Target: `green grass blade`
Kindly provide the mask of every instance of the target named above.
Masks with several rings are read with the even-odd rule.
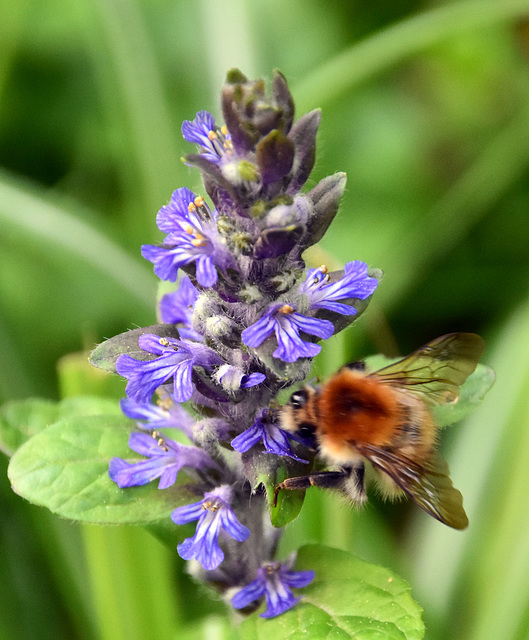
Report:
[[[154,295],[153,277],[149,275],[149,268],[141,264],[140,260],[131,258],[124,250],[101,231],[78,218],[73,212],[75,207],[76,213],[82,208],[72,203],[58,203],[43,193],[30,188],[0,172],[0,222],[4,233],[17,238],[18,242],[28,243],[52,254],[57,252],[71,256],[72,260],[85,263],[95,268],[109,281],[114,283],[147,310],[152,310]],[[95,214],[85,211],[85,219],[95,218]]]
[[[527,102],[515,117],[486,144],[479,155],[428,213],[408,227],[401,229],[397,236],[404,239],[407,249],[403,251],[403,245],[394,238],[389,246],[380,247],[380,257],[376,264],[386,273],[384,284],[377,293],[377,303],[382,305],[386,313],[401,299],[407,289],[421,271],[459,243],[492,207],[515,183],[524,173],[529,163],[529,147],[519,142],[529,138],[529,102]]]
[[[131,527],[110,528],[83,526],[83,532],[92,588],[92,594],[100,631],[100,640],[173,640],[179,621],[171,555],[172,551],[168,550],[143,530]]]
[[[153,229],[153,219],[148,212],[159,209],[160,199],[167,199],[178,182],[178,174],[184,176],[184,169],[175,145],[179,138],[179,128],[171,120],[170,111],[153,45],[139,3],[134,0],[100,0],[89,3],[92,14],[89,48],[98,77],[107,111],[119,104],[119,119],[124,119],[138,173],[139,183],[134,189],[138,189],[146,215],[135,222],[144,222],[146,232]]]
[[[462,613],[473,630],[458,637],[468,639],[500,637],[506,639],[517,636],[481,634],[486,629],[499,629],[497,622],[501,619],[505,622],[517,607],[514,625],[522,613],[518,594],[528,594],[524,571],[516,580],[513,574],[519,566],[527,567],[527,510],[522,507],[527,480],[529,442],[526,437],[529,432],[527,413],[529,346],[529,305],[526,301],[503,327],[499,338],[486,354],[486,359],[496,372],[497,380],[484,402],[465,423],[454,442],[449,462],[455,484],[462,491],[470,522],[470,529],[464,533],[454,532],[422,518],[412,532],[414,577],[410,579],[416,588],[416,595],[429,615],[445,621],[447,625],[461,623],[455,612]],[[502,609],[493,599],[499,596],[511,599],[511,605]]]
[[[294,87],[297,107],[301,112],[313,108],[316,104],[323,108],[332,103],[339,100],[356,85],[406,58],[448,38],[456,37],[467,31],[517,19],[529,15],[529,5],[526,0],[506,0],[502,2],[495,0],[470,0],[459,2],[454,2],[419,14],[383,29],[348,49],[308,75],[303,82]]]

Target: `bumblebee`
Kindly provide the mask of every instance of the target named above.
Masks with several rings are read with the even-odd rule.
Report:
[[[432,414],[432,406],[457,402],[461,386],[475,369],[484,349],[484,342],[478,335],[470,333],[451,333],[435,339],[399,361],[372,372],[367,371],[364,362],[355,362],[345,366],[320,387],[308,386],[294,393],[280,411],[280,421],[282,429],[296,434],[309,442],[323,461],[336,469],[286,479],[276,487],[275,502],[280,490],[303,489],[313,486],[338,489],[347,495],[354,503],[361,504],[367,500],[365,476],[366,464],[373,468],[378,485],[385,496],[394,497],[405,494],[427,513],[443,523],[456,529],[465,529],[468,524],[461,493],[453,487],[447,464],[440,456],[437,450],[439,428]]]

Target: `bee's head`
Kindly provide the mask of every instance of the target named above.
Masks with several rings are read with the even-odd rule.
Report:
[[[305,407],[309,399],[310,395],[309,390],[305,388],[299,390],[292,393],[289,399],[288,404],[294,411],[298,411]]]
[[[316,443],[315,439],[316,427],[314,423],[314,414],[313,399],[315,396],[315,391],[310,387],[306,387],[292,393],[287,404],[284,405],[281,411],[281,424],[282,428],[298,436],[301,442],[309,448],[316,448]]]

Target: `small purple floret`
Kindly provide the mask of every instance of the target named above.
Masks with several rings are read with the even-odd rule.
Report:
[[[308,461],[300,458],[294,454],[291,448],[289,440],[289,434],[274,423],[268,422],[264,419],[268,412],[266,409],[261,412],[259,416],[252,426],[233,439],[231,443],[233,449],[243,454],[258,443],[262,441],[266,453],[290,457],[300,462],[307,463]]]
[[[201,147],[201,156],[214,164],[220,164],[227,154],[232,152],[232,142],[229,133],[221,131],[216,125],[213,117],[208,111],[201,111],[196,114],[195,120],[191,121],[185,120],[182,126],[182,135],[186,141],[197,144]]]
[[[303,340],[300,336],[300,331],[324,339],[330,338],[334,331],[334,326],[330,321],[322,319],[306,316],[296,312],[294,307],[288,304],[276,303],[268,308],[260,319],[242,332],[242,341],[248,346],[255,348],[259,346],[274,332],[278,345],[277,349],[273,352],[273,356],[287,362],[293,362],[302,357],[310,358],[315,356],[321,351],[321,346]]]
[[[361,261],[352,261],[345,264],[343,277],[331,284],[326,269],[322,268],[308,270],[307,277],[297,290],[308,297],[310,301],[310,309],[326,309],[344,315],[356,315],[356,309],[350,305],[338,302],[338,300],[356,298],[362,300],[373,294],[378,284],[377,279],[369,276],[367,265]]]
[[[266,598],[266,610],[259,617],[268,618],[277,616],[292,608],[300,599],[292,594],[291,588],[303,588],[312,582],[315,576],[314,571],[291,571],[288,566],[277,563],[268,563],[257,569],[257,578],[242,589],[232,598],[232,604],[234,608],[239,609],[245,608],[263,596]]]
[[[196,263],[196,277],[199,284],[205,287],[213,286],[218,279],[216,258],[222,259],[217,254],[222,252],[216,222],[217,214],[209,208],[203,199],[186,188],[180,188],[173,193],[170,203],[160,209],[157,218],[158,227],[167,234],[161,246],[142,245],[142,257],[154,263],[155,274],[163,280],[176,281],[179,268],[192,263]]]
[[[139,404],[128,398],[122,398],[120,401],[120,407],[125,416],[135,420],[137,425],[142,429],[149,430],[157,430],[165,428],[174,428],[182,430],[186,435],[191,436],[194,421],[190,414],[179,404],[170,401],[170,408],[165,408],[162,406],[148,402]]]
[[[215,379],[228,391],[236,391],[240,389],[247,389],[258,385],[263,382],[266,378],[264,374],[257,372],[246,374],[238,367],[227,364],[223,364],[215,373]]]
[[[183,467],[188,467],[200,469],[217,468],[216,464],[206,452],[196,447],[183,445],[172,440],[141,433],[132,433],[129,439],[129,446],[133,451],[147,457],[147,459],[136,463],[130,463],[123,459],[115,457],[111,459],[109,467],[109,477],[121,488],[145,485],[160,477],[158,488],[165,489],[173,485],[176,481],[179,470]]]
[[[250,530],[240,522],[230,506],[234,496],[234,490],[229,485],[221,485],[214,490],[204,494],[204,499],[195,503],[175,509],[171,516],[173,521],[177,524],[186,524],[193,521],[198,520],[194,536],[183,541],[178,547],[178,554],[186,560],[196,559],[207,570],[216,569],[224,559],[224,553],[219,545],[219,537],[223,531],[234,539],[241,542],[247,539],[250,534]]]
[[[213,366],[223,364],[223,360],[216,352],[202,344],[189,341],[170,338],[161,338],[153,334],[143,334],[138,341],[140,348],[150,353],[159,354],[158,358],[146,361],[137,360],[126,354],[120,355],[116,362],[116,370],[122,376],[128,379],[126,390],[127,395],[137,403],[148,403],[157,388],[172,378],[174,383],[173,392],[173,399],[177,402],[184,402],[190,399],[193,393],[192,372],[194,364],[211,369]]]

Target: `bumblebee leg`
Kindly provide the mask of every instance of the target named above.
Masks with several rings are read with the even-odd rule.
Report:
[[[275,489],[273,505],[276,506],[279,492],[283,489],[290,490],[306,490],[311,486],[315,486],[320,488],[340,490],[350,497],[353,501],[363,503],[366,499],[366,495],[364,485],[364,465],[363,464],[353,467],[347,467],[337,471],[326,471],[318,472],[303,476],[288,478],[279,484]]]

